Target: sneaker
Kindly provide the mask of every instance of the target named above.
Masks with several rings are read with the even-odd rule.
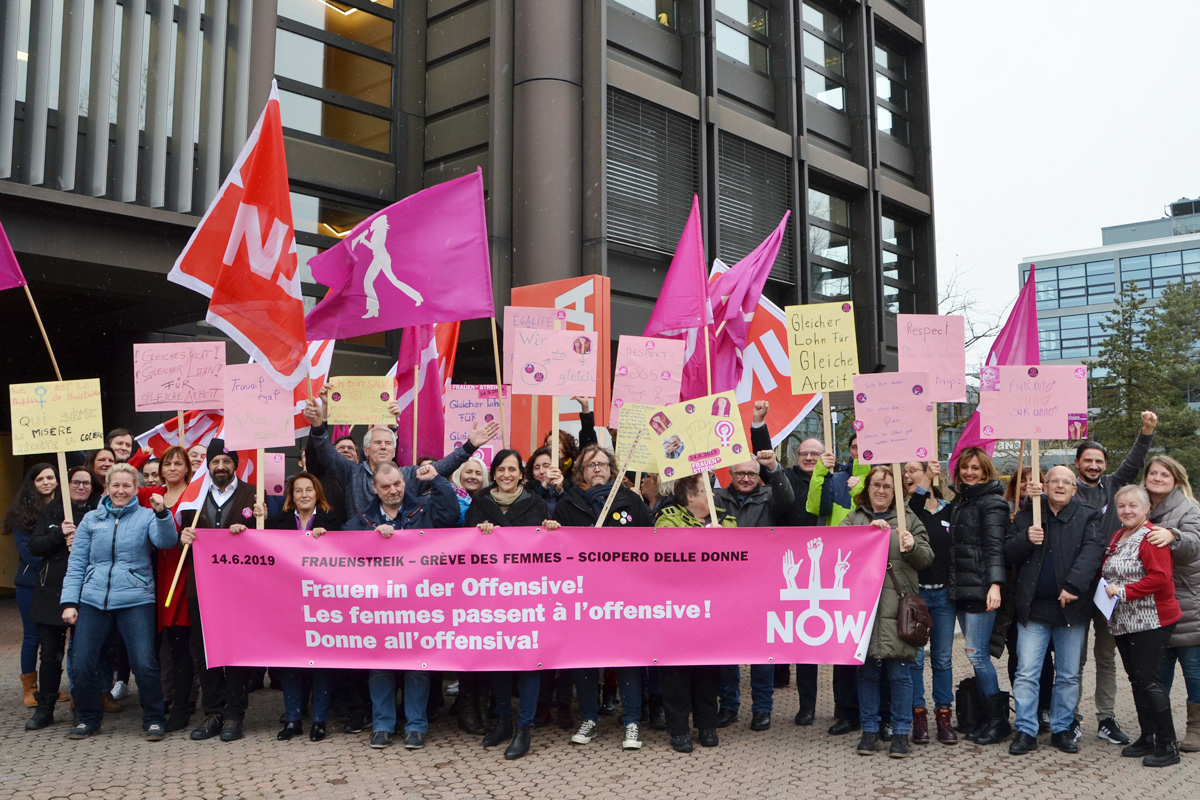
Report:
[[[153,723],[147,727],[144,737],[147,741],[155,742],[164,740],[166,734],[164,725],[159,723]]]
[[[423,748],[425,743],[425,735],[416,731],[409,731],[405,737],[403,745],[406,749],[414,750]]]
[[[228,743],[242,739],[244,737],[242,721],[227,719],[223,722],[219,738],[220,741]]]
[[[118,701],[125,698],[129,695],[129,687],[127,682],[123,681],[116,681],[113,685],[110,693],[113,699]]]
[[[628,750],[642,749],[642,742],[640,738],[639,727],[636,723],[632,723],[625,726],[625,733],[622,748]]]
[[[1114,717],[1106,717],[1099,722],[1097,733],[1097,738],[1116,744],[1124,745],[1129,744],[1130,740],[1128,736],[1122,731]]]
[[[571,738],[571,742],[577,744],[588,744],[598,735],[598,726],[596,722],[589,720],[585,720],[577,732]]]
[[[67,737],[70,740],[79,740],[87,738],[95,734],[97,729],[81,723],[72,728]]]
[[[455,680],[446,687],[445,694],[452,697],[457,696],[459,693],[460,684],[458,680]]]
[[[1073,737],[1077,743],[1082,737],[1080,721],[1076,720],[1071,723],[1068,729],[1068,731]]]
[[[693,742],[689,734],[672,734],[670,737],[670,745],[674,751],[681,753],[691,753],[693,750]]]
[[[376,731],[372,734],[369,745],[372,749],[382,749],[388,747],[391,743],[392,733],[385,731]]]

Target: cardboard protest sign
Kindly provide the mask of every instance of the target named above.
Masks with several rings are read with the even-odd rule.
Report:
[[[979,410],[982,435],[986,438],[1011,439],[1058,439],[1087,437],[1087,367],[1080,365],[1036,366],[984,366],[980,372],[981,380]]]
[[[15,456],[96,448],[102,446],[104,433],[102,419],[100,382],[98,378],[56,382],[9,384],[12,436],[12,451]]]
[[[530,330],[518,331],[518,340],[514,348],[515,371],[512,393],[557,396],[588,396],[595,391],[597,370],[597,337],[594,331]]]
[[[473,425],[482,425],[497,419],[500,412],[500,404],[495,385],[451,385],[444,395],[445,413],[444,452],[449,453],[467,441]],[[480,458],[489,469],[493,455],[503,447],[498,433],[492,440],[477,449],[473,456]],[[509,401],[509,387],[504,386],[504,428],[509,431],[511,419],[511,405]]]
[[[515,348],[519,329],[554,329],[556,321],[566,319],[566,312],[561,309],[520,306],[506,306],[504,310],[503,327],[503,380],[506,385],[513,384],[513,365]]]
[[[851,389],[851,378],[859,371],[853,304],[848,301],[786,307],[788,334],[788,348],[791,365],[792,391],[797,394],[809,392],[831,392]]]
[[[733,390],[694,399],[657,410],[650,417],[647,424],[653,434],[652,450],[659,465],[659,471],[664,478],[673,479],[727,467],[753,458],[742,423]]]
[[[259,480],[264,484],[267,496],[283,496],[286,485],[286,462],[284,453],[264,453],[263,474]]]
[[[388,404],[396,398],[395,379],[386,376],[341,376],[330,380],[331,392],[329,396],[329,424],[377,424],[388,425],[395,424],[396,420],[388,411]]]
[[[610,425],[620,427],[620,410],[628,403],[663,406],[679,402],[686,343],[678,340],[622,335],[619,340],[615,375],[613,383]]]
[[[284,389],[272,380],[258,363],[227,365],[224,371],[225,380],[224,439],[227,448],[239,450],[292,446],[295,442],[293,420],[293,394],[291,389]]]
[[[223,407],[223,386],[222,371],[225,365],[225,342],[182,342],[155,344],[133,344],[135,409],[140,412],[219,409]]]
[[[622,465],[625,471],[636,471],[658,474],[659,467],[653,448],[656,438],[649,426],[650,419],[655,413],[665,410],[661,407],[635,403],[625,403],[622,407],[623,421],[614,445],[618,465]],[[639,439],[638,431],[642,432]]]
[[[855,417],[853,428],[858,434],[859,461],[866,464],[884,464],[914,460],[929,460],[935,451],[935,439],[932,421],[933,406],[927,395],[931,377],[926,371],[856,375],[853,380]]]
[[[966,388],[965,317],[954,315],[898,314],[897,319],[897,332],[899,372],[928,372],[931,378],[925,392],[928,402],[963,402],[967,400]]]

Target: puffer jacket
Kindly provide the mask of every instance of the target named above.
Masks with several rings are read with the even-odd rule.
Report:
[[[950,597],[959,604],[972,601],[985,602],[991,584],[1005,585],[1006,579],[1004,544],[1009,521],[1009,506],[1003,495],[1005,489],[999,479],[980,484],[961,486],[961,490],[951,505],[950,530],[952,545],[952,557],[950,561]]]
[[[155,581],[151,556],[154,548],[163,549],[173,547],[179,539],[174,521],[167,509],[159,516],[151,509],[140,506],[135,496],[124,508],[113,509],[110,498],[105,497],[95,511],[89,512],[78,524],[69,558],[60,601],[64,608],[87,604],[101,610],[114,610],[155,603]]]
[[[918,571],[928,566],[934,557],[924,526],[915,514],[905,507],[907,529],[914,535],[914,547],[907,553],[900,552],[899,535],[894,533],[898,521],[894,505],[886,519],[893,532],[889,536],[888,561],[890,568],[885,574],[867,655],[868,658],[883,659],[894,658],[910,660],[916,657],[917,648],[900,639],[898,629],[898,611],[900,592],[918,592]],[[840,522],[841,526],[862,526],[872,524],[876,519],[874,514],[862,507],[856,507]],[[900,586],[895,586],[898,578]]]
[[[1169,641],[1170,647],[1184,647],[1200,645],[1200,506],[1186,496],[1180,488],[1176,488],[1151,509],[1149,520],[1161,527],[1170,529],[1175,535],[1175,540],[1170,547],[1173,556],[1176,597],[1183,613]]]

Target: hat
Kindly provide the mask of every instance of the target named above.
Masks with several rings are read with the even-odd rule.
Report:
[[[207,458],[210,464],[214,458],[220,455],[227,455],[233,460],[234,468],[238,467],[239,458],[236,450],[230,450],[226,447],[223,439],[215,438],[209,442],[207,453]]]

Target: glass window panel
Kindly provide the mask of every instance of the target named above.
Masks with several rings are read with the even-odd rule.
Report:
[[[282,123],[284,127],[337,140],[383,153],[390,153],[391,127],[390,121],[373,117],[289,92],[280,89]]]
[[[1149,256],[1136,256],[1136,257],[1121,258],[1121,270],[1123,279],[1128,280],[1126,274],[1129,270],[1144,269],[1148,269],[1150,264]]]
[[[810,188],[808,194],[808,215],[848,228],[850,227],[849,218],[849,205],[847,201],[841,198]]]
[[[675,24],[675,17],[674,0],[611,0],[619,5],[630,9],[667,27],[673,28]]]
[[[876,75],[876,94],[878,98],[892,103],[898,106],[902,109],[907,109],[907,97],[905,87],[882,74],[877,72]]]
[[[1154,267],[1177,265],[1181,263],[1181,254],[1178,250],[1173,252],[1153,254],[1151,257],[1151,262]]]
[[[805,31],[803,35],[803,54],[805,58],[824,67],[838,75],[844,75],[844,60],[842,50],[826,42],[811,32]]]
[[[805,2],[803,6],[802,15],[803,22],[822,32],[828,37],[840,42],[843,38],[841,21],[838,16],[810,2]]]
[[[882,132],[890,135],[902,141],[908,142],[908,123],[905,118],[892,112],[883,106],[877,106],[877,128]]]
[[[1089,357],[1089,349],[1086,347],[1070,348],[1064,347],[1061,351],[1061,358],[1065,359],[1070,358]]]
[[[1071,315],[1058,318],[1060,326],[1064,330],[1068,329],[1087,328],[1089,325],[1089,315]]]
[[[747,35],[730,27],[723,23],[717,23],[716,30],[716,44],[717,50],[735,60],[763,73],[768,72],[767,53],[767,48],[759,42],[754,41]]]
[[[1057,283],[1057,268],[1038,268],[1035,272],[1036,281],[1038,284],[1049,283]]]
[[[810,224],[810,245],[809,249],[811,254],[844,264],[849,264],[850,258],[850,242],[848,236],[821,228]]]
[[[887,47],[882,45],[876,45],[875,50],[875,62],[880,66],[896,74],[901,78],[906,77],[906,62],[903,56]]]
[[[278,0],[278,15],[321,29],[388,52],[392,51],[393,23],[389,20],[334,2],[325,3],[314,0]],[[383,0],[380,4],[391,8],[393,0]]]
[[[813,280],[812,291],[817,294],[830,299],[837,299],[848,298],[850,294],[850,277],[844,273],[821,266],[813,265]]]
[[[844,110],[844,89],[831,79],[825,77],[811,68],[805,68],[805,92],[811,97],[839,111]]]
[[[1087,275],[1090,277],[1104,275],[1112,275],[1114,272],[1114,264],[1112,260],[1105,260],[1107,261],[1091,262],[1087,263]]]
[[[1200,249],[1194,249],[1182,251],[1182,260],[1184,264],[1193,263],[1200,263]]]
[[[884,216],[882,220],[882,238],[885,243],[895,245],[909,250],[913,249],[913,234],[911,226],[902,221]]]
[[[279,75],[386,107],[391,107],[391,89],[392,67],[388,64],[363,57],[281,29],[276,29],[276,71]]]
[[[1082,277],[1078,278],[1060,279],[1059,284],[1060,289],[1082,287],[1086,286],[1086,279]]]
[[[1060,298],[1059,305],[1060,308],[1076,307],[1086,305],[1086,298],[1081,296],[1080,297],[1070,298],[1066,297]]]
[[[1075,265],[1059,266],[1058,271],[1060,281],[1064,278],[1084,277],[1086,268],[1084,264],[1073,264]]]
[[[1153,275],[1157,282],[1160,278],[1169,277],[1177,278],[1182,275],[1182,266],[1177,264],[1175,265],[1160,266],[1156,265],[1153,269]]]
[[[721,13],[765,36],[767,31],[767,11],[765,7],[749,0],[716,0],[716,10]]]

